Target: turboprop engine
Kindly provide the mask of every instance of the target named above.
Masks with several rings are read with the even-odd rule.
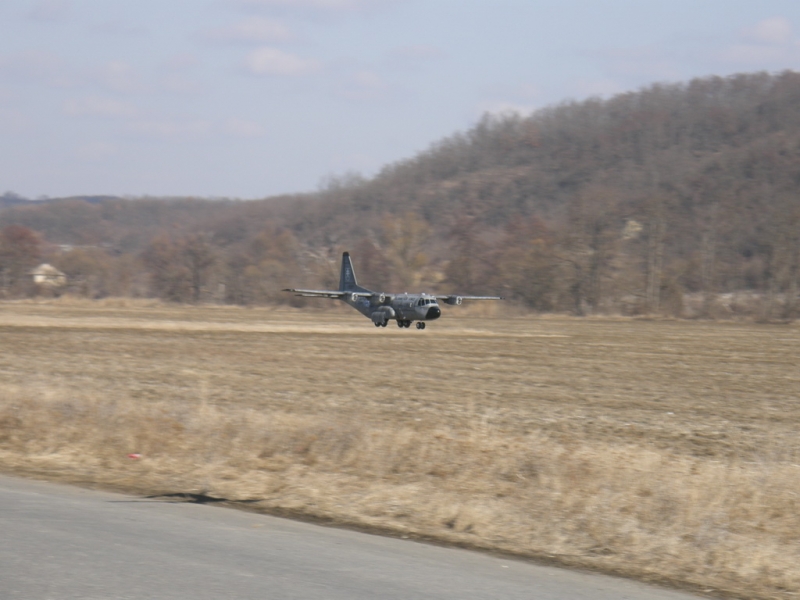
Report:
[[[371,313],[371,319],[376,326],[385,326],[389,320],[394,318],[396,314],[393,308],[388,306],[385,306],[378,309]]]
[[[373,304],[382,305],[385,303],[386,299],[386,295],[383,293],[375,293],[377,294],[373,294],[371,298],[372,298]]]
[[[458,296],[450,296],[445,299],[445,303],[449,305],[461,305],[463,300],[462,297]]]

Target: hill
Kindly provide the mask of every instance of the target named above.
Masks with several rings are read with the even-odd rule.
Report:
[[[332,261],[343,247],[353,251],[362,282],[373,287],[424,285],[467,292],[500,291],[535,310],[608,311],[719,315],[757,309],[764,318],[796,315],[800,251],[800,73],[788,72],[702,78],[679,84],[661,84],[610,98],[563,103],[526,116],[485,116],[471,130],[445,138],[415,157],[388,166],[370,180],[354,174],[333,179],[319,192],[253,201],[139,198],[70,199],[5,206],[0,210],[0,223],[22,225],[40,233],[49,243],[84,247],[51,253],[51,258],[90,294],[154,294],[173,299],[214,299],[245,303],[276,301],[275,290],[286,284],[336,285]],[[758,301],[749,307],[730,299],[744,292]],[[128,274],[114,284],[123,264]]]

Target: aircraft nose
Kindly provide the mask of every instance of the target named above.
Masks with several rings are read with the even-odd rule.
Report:
[[[426,320],[433,320],[438,319],[441,315],[441,309],[435,306],[431,306],[426,315]]]

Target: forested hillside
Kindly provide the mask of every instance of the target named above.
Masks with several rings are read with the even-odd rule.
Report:
[[[45,258],[70,276],[70,292],[96,297],[107,295],[159,296],[169,300],[250,303],[290,301],[277,291],[288,285],[336,285],[338,252],[350,249],[363,285],[382,289],[419,288],[468,293],[500,292],[522,305],[538,310],[724,316],[747,311],[763,318],[796,317],[800,254],[800,73],[788,72],[703,78],[681,84],[659,85],[606,100],[594,99],[550,107],[527,116],[486,116],[469,131],[446,138],[413,158],[387,166],[372,180],[353,175],[333,179],[319,192],[253,201],[98,197],[26,202],[6,193],[0,206],[0,266],[5,297],[35,292],[23,273]]]

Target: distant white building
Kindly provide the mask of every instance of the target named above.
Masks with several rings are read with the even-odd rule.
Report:
[[[67,281],[67,276],[62,272],[56,268],[46,263],[43,263],[31,271],[30,273],[33,278],[34,283],[43,287],[56,288],[66,285]]]

